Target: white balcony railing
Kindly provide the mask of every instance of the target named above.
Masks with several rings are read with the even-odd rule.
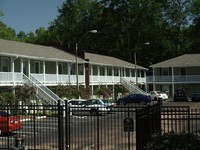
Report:
[[[68,84],[68,83],[72,84],[76,84],[76,75],[68,75],[50,74],[30,74],[43,84]],[[26,82],[23,80],[23,74],[18,72],[12,73],[14,72],[0,72],[0,84],[11,84],[18,83],[22,83]],[[100,83],[109,84],[115,84],[120,83],[120,76],[105,76],[91,75],[90,78],[90,84],[96,85]],[[83,75],[79,75],[78,78],[79,84],[85,84],[85,76]],[[147,80],[143,77],[138,77],[138,82],[141,83],[145,82]],[[133,82],[135,82],[135,77],[123,77],[127,80]]]
[[[20,73],[14,72],[16,73],[10,72],[0,72],[0,83],[4,84],[7,83],[12,83],[10,84],[18,83],[22,83],[23,81],[23,75]]]
[[[173,83],[180,82],[189,83],[196,82],[200,82],[200,75],[175,75],[174,77],[170,76],[153,76],[155,77],[151,76],[147,76],[147,83],[152,82],[152,83],[155,82],[167,82],[165,83],[170,82],[175,82]]]

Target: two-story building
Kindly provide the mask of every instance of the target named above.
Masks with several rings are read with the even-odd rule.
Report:
[[[154,64],[150,66],[153,70],[153,76],[148,76],[147,79],[147,85],[148,91],[155,90],[165,91],[169,91],[169,96],[173,98],[174,91],[179,88],[184,88],[188,93],[189,97],[191,97],[192,93],[197,92],[195,91],[200,91],[200,54],[186,54],[158,63]]]
[[[54,47],[48,46],[44,46],[32,44],[13,41],[0,39],[0,91],[6,90],[9,87],[13,87],[27,83],[32,84],[38,87],[38,93],[41,93],[50,95],[52,99],[59,99],[48,90],[48,86],[57,86],[58,84],[67,85],[67,84],[76,85],[77,84],[76,63],[76,56],[60,49]],[[127,81],[134,83],[137,81],[139,85],[145,85],[146,81],[146,74],[147,68],[142,67],[113,57],[106,56],[89,53],[85,53],[84,58],[78,57],[77,61],[78,65],[78,84],[87,86],[91,86],[92,89],[100,85],[114,86],[115,84],[119,84],[122,82],[122,78]]]

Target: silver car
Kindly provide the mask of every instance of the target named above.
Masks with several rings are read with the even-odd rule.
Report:
[[[70,112],[70,113],[74,114],[79,112],[79,113],[84,111],[88,111],[90,109],[87,108],[88,102],[87,100],[83,99],[70,99],[72,100],[68,100],[68,104]]]
[[[92,99],[88,100],[82,99],[71,99],[73,100],[68,100],[68,104],[70,112],[70,113],[75,114],[84,114],[86,112],[90,112],[88,113],[96,115],[98,114],[107,113],[111,112],[111,108],[105,104],[104,103],[102,100],[98,99]]]
[[[112,106],[108,103],[104,103],[106,102],[100,99],[89,99],[88,102],[88,107],[92,108],[90,109],[94,111],[94,113],[98,113],[96,112],[101,113],[110,113],[112,110]]]

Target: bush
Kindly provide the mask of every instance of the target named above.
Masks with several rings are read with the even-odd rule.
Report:
[[[147,143],[147,148],[145,149],[152,150],[200,150],[200,136],[199,138],[198,134],[192,133],[185,133],[183,132],[179,133],[169,132],[171,133],[158,134],[154,134],[150,142]]]

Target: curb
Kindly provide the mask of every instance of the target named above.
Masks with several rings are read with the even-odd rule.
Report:
[[[34,119],[27,118],[25,119],[19,119],[23,122],[26,121],[30,121]],[[35,119],[42,119],[47,117],[45,116],[38,116],[40,117],[35,117]]]

